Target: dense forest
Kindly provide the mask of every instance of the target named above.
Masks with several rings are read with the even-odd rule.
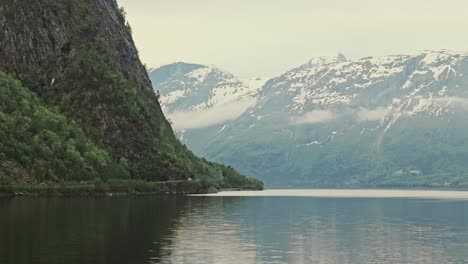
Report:
[[[63,182],[109,181],[115,179],[153,182],[194,180],[205,187],[262,189],[264,185],[261,181],[243,176],[232,168],[196,157],[188,148],[177,140],[168,121],[164,117],[144,67],[140,61],[131,36],[131,30],[125,19],[125,12],[119,8],[114,0],[99,1],[95,0],[59,1],[40,0],[36,1],[14,1],[0,4],[0,21],[3,29],[0,33],[0,70],[4,72],[0,74],[0,184],[22,183],[33,184]]]

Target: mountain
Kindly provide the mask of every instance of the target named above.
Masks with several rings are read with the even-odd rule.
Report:
[[[161,67],[150,71],[149,75],[154,87],[161,95],[160,100],[162,108],[175,127],[181,139],[196,151],[204,147],[204,144],[196,144],[205,142],[216,135],[226,124],[242,115],[250,107],[255,105],[257,96],[264,81],[260,78],[242,80],[229,73],[214,66],[184,63],[179,62]]]
[[[10,127],[2,125],[2,143],[0,147],[0,178],[17,179],[20,171],[30,176],[21,178],[30,182],[73,180],[77,181],[98,178],[118,177],[154,181],[181,180],[196,178],[218,187],[240,187],[251,184],[261,185],[258,181],[244,177],[229,167],[198,158],[177,140],[169,123],[164,116],[145,68],[139,58],[124,11],[119,8],[115,0],[97,0],[59,1],[40,0],[36,1],[5,1],[0,4],[0,70],[4,72],[0,88],[3,94],[13,93],[12,99],[2,95],[0,104],[3,118],[11,123]],[[109,163],[123,173],[106,175],[99,173]],[[72,173],[71,169],[82,166],[79,172]],[[17,104],[17,109],[11,109],[12,102]],[[15,141],[6,143],[12,137]]]
[[[468,53],[443,50],[422,52],[414,55],[399,55],[348,60],[342,55],[312,59],[304,64],[268,81],[256,97],[256,104],[241,116],[227,124],[216,136],[198,144],[205,146],[196,152],[206,157],[236,166],[244,173],[258,175],[270,185],[285,186],[351,187],[374,186],[468,186],[468,133],[468,120],[466,116],[468,109]]]

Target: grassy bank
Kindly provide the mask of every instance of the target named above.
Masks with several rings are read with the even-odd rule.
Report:
[[[195,194],[205,193],[217,191],[200,181],[195,180],[191,181],[178,181],[156,182],[150,182],[138,180],[109,180],[105,182],[99,180],[90,182],[44,182],[37,184],[16,184],[0,185],[0,195],[21,196],[73,196],[128,195],[151,194],[162,195]]]

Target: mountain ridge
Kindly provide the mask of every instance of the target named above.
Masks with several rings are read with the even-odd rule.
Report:
[[[190,128],[190,122],[186,116],[190,113],[192,118],[204,123],[199,116],[210,116],[212,110],[221,107],[228,109],[227,117],[214,116],[208,125],[220,125],[224,122],[235,118],[241,114],[249,107],[255,104],[255,97],[260,89],[259,79],[251,80],[247,83],[231,74],[213,65],[204,65],[184,63],[173,63],[154,70],[149,73],[153,82],[154,89],[161,92],[160,102],[164,111],[174,123],[175,126],[183,129]],[[197,113],[196,117],[193,113]]]
[[[468,101],[468,53],[443,50],[422,52],[412,55],[397,55],[347,60],[344,56],[313,59],[276,77],[269,80],[257,95],[255,104],[238,118],[225,124],[215,135],[196,145],[186,141],[198,153],[209,158],[237,166],[245,173],[256,173],[270,184],[308,184],[314,186],[424,186],[457,186],[465,184],[468,171],[462,160],[468,157],[462,148],[456,147],[458,143],[464,145],[467,139],[462,132],[466,125],[463,118]],[[202,134],[204,130],[200,128],[198,134]],[[418,170],[419,176],[413,174]]]

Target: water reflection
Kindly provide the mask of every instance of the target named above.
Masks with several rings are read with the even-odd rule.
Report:
[[[463,210],[468,205],[467,201],[449,201],[394,199],[325,199],[290,197],[194,197],[183,217],[179,219],[174,227],[175,231],[162,245],[164,254],[155,258],[156,263],[351,263],[463,263],[468,257],[465,249],[468,244],[468,216]]]
[[[256,263],[256,256],[257,248],[256,243],[253,238],[246,229],[247,226],[242,224],[243,213],[239,210],[242,205],[239,203],[239,199],[231,199],[191,198],[182,217],[180,217],[175,226],[173,234],[165,239],[162,243],[163,250],[160,255],[151,259],[156,263],[252,263]]]
[[[4,264],[41,263],[47,264],[56,263],[78,264],[85,263],[147,263],[153,253],[148,251],[153,245],[153,241],[162,239],[172,233],[171,228],[183,207],[184,199],[142,198],[72,198],[18,198],[0,200],[0,263]]]
[[[191,264],[228,263],[324,263],[465,263],[468,258],[468,201],[366,198],[352,199],[301,197],[180,197],[176,198],[144,197],[109,198],[20,198],[0,200],[0,264],[51,263],[115,263],[119,264],[160,263],[186,263]]]

